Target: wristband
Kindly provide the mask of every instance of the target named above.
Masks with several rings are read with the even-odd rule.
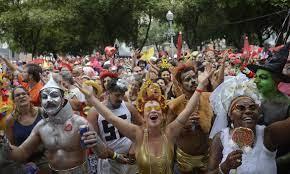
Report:
[[[200,93],[205,92],[201,89],[196,88],[195,91],[199,92]]]
[[[114,154],[112,158],[114,161],[117,157],[117,153],[115,151]]]

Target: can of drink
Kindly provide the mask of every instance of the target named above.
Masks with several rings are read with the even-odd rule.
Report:
[[[82,137],[84,133],[89,131],[89,126],[87,125],[81,125],[79,128],[80,136]],[[84,140],[80,140],[81,145],[84,149],[85,147],[85,145]]]

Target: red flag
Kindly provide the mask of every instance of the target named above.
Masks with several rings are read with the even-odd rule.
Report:
[[[248,38],[247,36],[244,36],[244,41],[243,54],[243,58],[244,56],[247,60],[250,56],[250,47],[249,43]]]
[[[177,46],[177,59],[179,60],[181,58],[182,50],[182,34],[180,31],[178,35]]]

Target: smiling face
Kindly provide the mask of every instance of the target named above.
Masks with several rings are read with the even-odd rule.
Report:
[[[187,91],[188,92],[189,92],[193,93],[195,90],[197,86],[197,74],[192,70],[186,72],[181,75],[182,85],[183,89]]]
[[[161,73],[161,77],[166,80],[167,83],[171,82],[170,81],[170,72],[168,71],[164,71]]]
[[[255,76],[255,82],[260,93],[261,93],[265,96],[266,96],[276,91],[276,84],[270,72],[262,69],[258,69]]]
[[[64,98],[63,98],[61,90],[56,88],[47,88],[41,91],[41,105],[46,113],[48,114],[46,115],[52,116],[56,114],[61,109],[64,102]]]
[[[157,101],[153,100],[154,101],[148,101],[144,106],[144,117],[146,120],[149,128],[150,127],[157,127],[161,126],[161,124],[163,120],[162,114],[162,110],[160,105]]]
[[[25,89],[20,88],[16,88],[14,91],[13,96],[16,107],[18,107],[29,106],[30,102],[30,98],[27,92],[28,91],[23,90]]]
[[[232,123],[233,123],[235,128],[240,127],[245,127],[254,130],[256,125],[258,121],[259,115],[259,109],[258,105],[254,102],[254,100],[248,97],[238,97],[238,98],[234,100],[229,110],[230,119]]]

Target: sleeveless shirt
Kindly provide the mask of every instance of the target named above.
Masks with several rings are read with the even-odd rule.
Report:
[[[28,137],[30,134],[32,130],[38,122],[42,119],[41,114],[41,112],[38,112],[37,118],[35,120],[31,125],[25,126],[19,123],[17,120],[14,122],[13,129],[14,142],[16,146],[20,146]]]
[[[102,140],[106,143],[108,147],[114,150],[115,152],[120,153],[128,153],[130,147],[132,143],[131,140],[126,137],[125,137],[119,132],[117,128],[115,128],[112,124],[105,120],[105,119],[102,115],[98,115],[98,125],[100,133]],[[111,109],[115,116],[117,116],[131,123],[131,114],[126,105],[124,101],[123,100],[119,108],[115,109]]]
[[[276,174],[277,172],[275,157],[276,155],[276,151],[274,152],[269,151],[264,145],[264,130],[265,126],[261,126],[257,125],[256,128],[256,141],[254,145],[254,146],[250,152],[244,152],[242,155],[242,165],[238,167],[236,171],[237,171],[236,174]],[[221,135],[221,140],[223,147],[223,156],[222,161],[221,163],[225,161],[228,155],[228,154],[237,149],[231,142],[231,135],[229,135],[229,128],[226,128],[222,130]],[[236,170],[232,170],[231,169],[230,174],[234,174]]]
[[[162,151],[161,155],[157,157],[150,153],[149,149],[148,148],[148,134],[147,130],[144,130],[143,141],[143,142],[140,148],[136,150],[136,159],[139,171],[139,174],[173,174],[173,167],[174,149],[174,145],[170,144],[165,134],[162,135]]]

